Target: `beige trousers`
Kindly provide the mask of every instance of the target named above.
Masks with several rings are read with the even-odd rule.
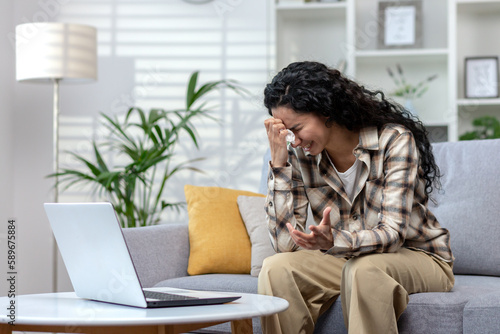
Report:
[[[445,292],[452,289],[454,282],[452,268],[449,264],[423,252],[401,248],[397,253],[370,254],[346,260],[316,251],[305,250],[277,254],[265,260],[259,277],[259,293],[283,298],[289,301],[290,307],[282,313],[261,319],[264,333],[273,334],[313,333],[315,324],[319,316],[330,307],[340,294],[345,325],[350,334],[357,333],[381,334],[398,333],[397,320],[407,306],[409,294],[421,292]]]

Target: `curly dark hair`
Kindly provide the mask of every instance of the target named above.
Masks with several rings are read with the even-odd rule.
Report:
[[[369,126],[376,126],[379,130],[385,125],[391,123],[400,124],[411,131],[415,139],[419,152],[420,165],[425,183],[425,191],[428,196],[434,188],[440,189],[440,171],[435,161],[427,131],[421,121],[410,113],[399,104],[388,100],[382,91],[372,91],[357,83],[347,78],[339,71],[317,62],[306,61],[292,63],[277,74],[264,90],[264,104],[272,116],[271,109],[281,106],[289,107],[298,113],[314,113],[327,118],[326,125],[328,127],[335,123],[352,131],[356,131]]]

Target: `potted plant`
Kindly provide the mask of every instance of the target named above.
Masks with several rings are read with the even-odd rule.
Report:
[[[122,227],[132,227],[152,225],[159,223],[161,213],[166,209],[179,209],[186,204],[184,202],[168,203],[162,197],[168,181],[174,174],[186,169],[200,171],[190,165],[198,159],[183,161],[172,166],[172,159],[175,155],[175,149],[182,132],[187,133],[195,147],[198,148],[198,139],[192,120],[196,118],[205,117],[215,120],[209,113],[210,109],[204,103],[196,103],[207,94],[222,87],[226,87],[240,93],[246,91],[231,80],[222,80],[205,83],[197,89],[198,72],[193,72],[187,86],[185,108],[180,110],[151,109],[148,113],[137,107],[130,108],[121,122],[117,116],[112,117],[101,113],[102,124],[109,132],[109,137],[102,143],[92,140],[93,156],[90,160],[81,155],[69,152],[80,164],[80,168],[74,169],[64,168],[48,177],[58,177],[58,183],[63,184],[64,190],[76,185],[90,184],[94,191],[104,196],[113,204]],[[112,165],[105,158],[104,150],[111,150],[125,163]]]
[[[472,121],[472,125],[474,126],[474,130],[465,133],[459,137],[459,140],[466,140],[487,139],[491,139],[500,138],[500,123],[495,117],[491,116],[483,116],[477,118]]]
[[[390,94],[405,99],[404,105],[407,110],[416,116],[416,111],[413,105],[413,101],[417,98],[420,98],[428,89],[428,84],[437,78],[437,75],[432,75],[421,81],[416,84],[411,84],[407,82],[402,68],[400,64],[396,64],[396,75],[390,67],[387,67],[387,71],[389,75],[392,79],[396,87],[394,91]]]

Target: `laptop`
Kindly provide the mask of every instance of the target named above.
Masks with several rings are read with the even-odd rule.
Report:
[[[44,207],[63,260],[77,297],[111,303],[145,308],[158,307],[202,305],[227,303],[242,297],[229,293],[190,290],[171,288],[157,288],[143,289],[136,271],[119,222],[114,209],[111,203],[45,203]]]

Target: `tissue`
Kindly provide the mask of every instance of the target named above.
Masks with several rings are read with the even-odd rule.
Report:
[[[286,141],[291,144],[295,144],[295,137],[294,133],[290,130],[287,130]]]

